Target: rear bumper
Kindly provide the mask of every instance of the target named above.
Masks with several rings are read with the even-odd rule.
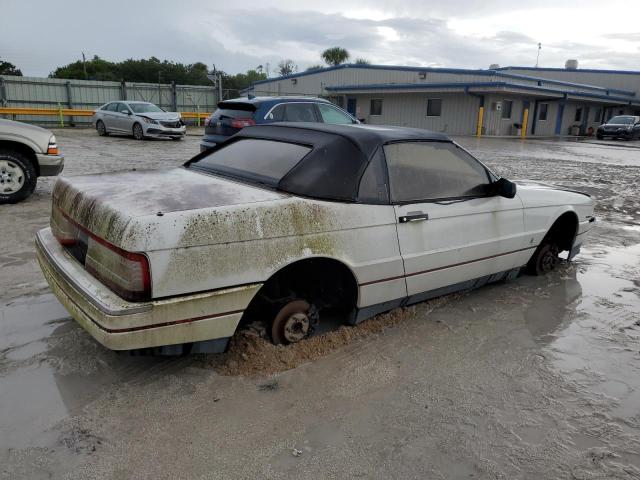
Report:
[[[36,247],[37,257],[44,275],[53,292],[70,314],[90,335],[107,348],[114,350],[128,350],[179,344],[218,339],[227,339],[233,335],[244,311],[262,284],[256,284],[145,302],[128,302],[119,297],[86,272],[78,262],[68,255],[53,236],[49,227],[38,232],[36,236]]]
[[[62,172],[64,165],[64,157],[60,155],[36,154],[37,159],[39,166],[40,172],[40,176],[55,176]]]

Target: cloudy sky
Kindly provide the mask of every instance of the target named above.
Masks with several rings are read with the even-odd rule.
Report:
[[[114,60],[154,57],[186,63],[201,61],[233,74],[269,62],[272,73],[281,58],[292,58],[301,70],[320,62],[319,53],[330,45],[348,48],[353,58],[363,57],[376,64],[486,68],[492,63],[507,65],[535,65],[538,42],[542,43],[540,67],[562,67],[567,58],[577,58],[582,68],[607,68],[640,70],[640,4],[637,0],[579,1],[542,0],[535,3],[501,0],[450,0],[433,2],[424,0],[294,0],[228,1],[156,0],[152,2],[75,0],[0,0],[0,57],[17,65],[27,76],[46,76],[56,67],[79,59],[82,53]]]

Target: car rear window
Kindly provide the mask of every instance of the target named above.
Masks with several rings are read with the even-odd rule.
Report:
[[[189,167],[205,171],[248,180],[273,186],[277,186],[281,179],[311,151],[311,147],[289,143],[270,140],[254,139],[247,138],[238,140],[212,152],[207,156],[189,165]]]
[[[253,118],[253,112],[249,111],[242,110],[228,109],[218,109],[214,112],[213,117],[222,119],[227,118],[235,119],[238,118]]]
[[[635,119],[631,116],[616,116],[610,119],[608,123],[613,124],[633,124]]]

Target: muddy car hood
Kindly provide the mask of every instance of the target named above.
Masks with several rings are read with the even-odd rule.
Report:
[[[588,194],[572,189],[529,180],[516,180],[518,197],[522,200],[525,207],[532,207],[558,205],[593,205],[594,201]]]
[[[205,210],[214,210],[224,207],[244,206],[262,202],[275,201],[287,198],[286,194],[188,170],[182,167],[166,169],[88,175],[59,178],[53,190],[53,204],[68,216],[93,233],[125,249],[125,234],[133,235],[133,231],[146,228],[149,234],[159,225],[166,223],[176,214],[184,215]],[[145,233],[137,231],[137,236]]]

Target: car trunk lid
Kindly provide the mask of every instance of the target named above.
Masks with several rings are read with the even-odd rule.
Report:
[[[252,125],[256,123],[255,115],[256,109],[256,105],[244,102],[232,102],[220,102],[217,109],[210,118],[208,124],[205,128],[205,135],[212,135],[229,136],[233,135],[246,126]]]
[[[134,230],[141,234],[137,229],[126,229],[135,218],[151,216],[160,217],[167,213],[211,208],[276,200],[288,195],[211,175],[195,172],[182,167],[174,168],[144,171],[135,171],[79,176],[71,178],[61,177],[56,183],[53,193],[53,207],[83,228],[118,247],[125,248],[132,243],[130,239],[124,238]]]

